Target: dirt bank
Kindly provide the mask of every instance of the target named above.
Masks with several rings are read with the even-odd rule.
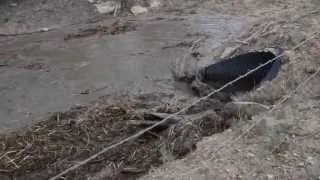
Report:
[[[28,124],[30,128],[1,134],[1,179],[47,179],[98,152],[105,147],[115,143],[157,122],[186,106],[198,98],[188,90],[190,86],[174,80],[169,67],[174,63],[181,65],[195,64],[199,65],[254,49],[261,49],[271,46],[282,46],[286,51],[285,61],[279,77],[256,91],[231,97],[220,94],[191,108],[186,112],[136,139],[113,149],[63,176],[69,179],[137,179],[143,175],[142,179],[251,179],[314,179],[319,177],[319,122],[318,95],[319,91],[317,69],[319,65],[318,60],[319,37],[314,36],[310,41],[305,42],[298,48],[293,49],[319,29],[319,13],[317,1],[237,1],[166,1],[164,8],[156,13],[151,11],[138,16],[119,17],[97,14],[93,5],[87,2],[60,1],[52,4],[45,0],[39,9],[41,13],[27,21],[25,14],[31,14],[36,6],[29,1],[21,1],[18,6],[7,3],[4,7],[12,7],[4,21],[8,22],[1,26],[0,55],[5,60],[0,68],[2,86],[1,91],[2,116],[7,118],[2,125],[12,128],[20,124]],[[66,15],[67,20],[61,20],[65,14],[52,16],[52,7],[79,16],[74,19]],[[90,15],[80,18],[76,6]],[[11,24],[17,18],[23,22],[16,26]],[[42,15],[49,21],[36,23]],[[290,100],[280,101],[287,93]],[[275,110],[270,111],[278,102],[282,102]],[[55,27],[39,31],[33,31],[44,27]],[[42,11],[48,7],[50,16]],[[48,119],[48,112],[61,112],[65,113],[53,113]],[[19,25],[29,23],[27,29]],[[307,83],[300,86],[301,82]],[[298,87],[297,91],[291,94]]]
[[[287,59],[277,80],[252,93],[245,94],[235,98],[239,101],[255,103],[253,105],[240,105],[255,114],[249,122],[247,118],[240,123],[233,125],[229,131],[209,137],[199,143],[197,150],[181,160],[170,162],[160,168],[154,170],[142,179],[319,179],[320,166],[319,141],[319,100],[316,95],[319,91],[319,52],[319,15],[318,2],[314,1],[231,1],[209,1],[202,5],[203,8],[211,7],[216,10],[236,14],[246,14],[257,18],[251,30],[243,37],[228,43],[223,47],[217,48],[213,56],[218,57],[225,51],[234,54],[254,48],[270,46],[280,46],[286,49]],[[302,46],[294,48],[302,42],[304,42]],[[266,109],[261,111],[266,104]]]

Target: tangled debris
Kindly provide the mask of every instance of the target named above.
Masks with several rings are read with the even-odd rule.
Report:
[[[122,34],[127,32],[136,30],[136,26],[137,27],[134,23],[126,21],[127,22],[122,22],[118,20],[117,20],[109,26],[99,25],[91,28],[81,29],[78,32],[69,34],[63,38],[65,39],[63,40],[69,40],[74,39],[87,37],[95,35],[115,35]]]
[[[27,132],[17,132],[1,135],[0,139],[1,145],[0,168],[3,175],[17,179],[46,179],[53,176],[74,164],[74,162],[80,161],[101,150],[102,148],[115,143],[160,120],[168,116],[172,109],[165,109],[160,105],[147,108],[141,108],[141,102],[137,103],[131,101],[126,104],[119,103],[95,106],[91,108],[80,106],[72,108],[70,111],[63,113],[57,113],[47,120],[38,123],[33,126]],[[162,164],[168,156],[172,156],[174,159],[182,157],[196,148],[196,143],[201,137],[210,135],[214,133],[220,132],[229,127],[236,118],[237,114],[236,109],[225,111],[223,109],[225,104],[216,99],[209,99],[208,101],[199,104],[184,114],[171,119],[160,126],[145,134],[134,141],[127,143],[104,154],[96,159],[74,171],[66,175],[66,179],[85,179],[88,177],[132,179],[146,172],[150,167]],[[101,173],[102,168],[105,173]],[[215,108],[209,108],[214,105]]]

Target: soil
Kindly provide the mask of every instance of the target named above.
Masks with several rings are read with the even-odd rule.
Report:
[[[212,88],[197,82],[191,84],[189,76],[194,76],[195,69],[226,56],[231,56],[254,49],[262,49],[269,46],[280,46],[286,50],[286,61],[278,78],[253,92],[232,96],[220,93],[202,102],[135,139],[104,153],[88,163],[64,175],[64,179],[197,179],[201,177],[212,179],[228,179],[230,173],[233,178],[289,177],[285,167],[289,160],[300,163],[297,159],[309,158],[310,165],[304,165],[305,172],[297,171],[302,179],[318,177],[317,164],[319,146],[315,146],[317,137],[318,113],[316,109],[318,86],[317,79],[296,96],[274,115],[266,111],[308,76],[317,72],[319,42],[309,41],[300,49],[291,50],[319,27],[317,2],[287,2],[217,1],[160,1],[161,6],[144,14],[133,16],[129,6],[114,14],[99,14],[92,3],[84,0],[58,1],[6,1],[0,3],[0,58],[1,87],[0,110],[1,121],[0,178],[5,179],[48,179],[106,147],[128,137],[178,111],[203,95],[207,94]],[[217,145],[239,136],[250,123],[262,118],[269,120],[255,129],[242,140],[220,154],[221,158],[210,158]],[[301,121],[285,121],[295,113],[295,119],[306,117],[310,121],[306,124]],[[245,156],[250,152],[254,158],[258,153],[263,161]],[[282,138],[295,133],[297,139],[289,138],[284,142]],[[137,1],[138,5],[153,4],[146,1]],[[300,135],[310,131],[307,141]],[[283,168],[281,172],[271,168],[276,165]],[[289,165],[293,170],[302,165]],[[240,105],[232,101],[252,103]],[[125,4],[131,6],[136,3],[132,1]],[[248,163],[239,168],[241,161]],[[296,146],[296,141],[300,142],[302,146]],[[297,58],[306,60],[298,63]],[[267,153],[275,156],[265,157]],[[294,156],[290,148],[296,151]],[[297,15],[292,17],[293,10]]]
[[[202,8],[210,8],[220,12],[229,12],[233,14],[245,14],[256,19],[250,30],[237,40],[231,41],[215,49],[212,55],[217,58],[235,55],[245,51],[271,46],[279,46],[284,48],[286,55],[283,67],[279,76],[273,81],[264,85],[258,90],[233,97],[234,101],[239,102],[240,108],[239,113],[244,112],[253,118],[244,118],[234,124],[227,131],[205,138],[197,144],[197,149],[180,160],[173,160],[158,168],[151,170],[150,173],[139,179],[298,179],[319,179],[320,175],[319,163],[319,112],[317,107],[319,102],[313,96],[319,92],[319,65],[318,60],[319,54],[315,48],[319,47],[319,11],[316,7],[318,3],[313,1],[233,1],[208,1],[201,5]],[[310,66],[314,67],[311,75],[307,73]],[[294,48],[300,43],[307,39],[300,48]]]
[[[70,34],[65,37],[64,40],[68,40],[73,39],[87,37],[99,34],[99,35],[103,36],[104,35],[115,35],[125,33],[127,32],[136,30],[136,26],[133,23],[127,22],[123,24],[122,24],[118,21],[117,21],[109,26],[101,26],[85,29],[80,29],[79,32],[78,32],[74,34]]]

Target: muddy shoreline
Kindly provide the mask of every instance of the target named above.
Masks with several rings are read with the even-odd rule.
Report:
[[[223,42],[236,36],[242,29],[245,24],[244,20],[240,22],[245,17],[235,17],[219,14],[206,15],[198,14],[166,15],[159,13],[149,17],[140,16],[135,19],[133,17],[108,19],[94,23],[77,25],[54,29],[47,32],[39,32],[23,35],[1,37],[0,53],[2,58],[1,64],[5,64],[0,70],[2,75],[0,79],[2,83],[1,92],[2,96],[0,114],[3,118],[0,122],[2,132],[28,125],[58,111],[64,111],[76,104],[86,105],[97,100],[102,96],[115,94],[116,97],[122,94],[136,95],[148,93],[173,93],[179,96],[188,96],[192,97],[183,84],[174,82],[170,68],[171,64],[177,59],[182,59],[187,55],[187,59],[207,63],[208,54]],[[189,46],[199,39],[203,39],[199,48],[200,59],[189,55]],[[175,19],[175,17],[183,17],[183,19]]]
[[[285,61],[278,78],[255,91],[238,95],[234,97],[216,96],[198,104],[179,116],[137,138],[102,155],[81,167],[65,175],[66,179],[163,179],[170,178],[177,179],[205,177],[211,179],[228,179],[231,171],[232,178],[248,177],[261,178],[278,177],[287,178],[290,173],[285,167],[288,161],[296,163],[289,167],[298,173],[297,178],[317,177],[318,149],[317,142],[317,93],[319,89],[317,79],[302,92],[298,92],[272,115],[265,112],[293,89],[306,77],[316,71],[319,42],[309,41],[296,51],[291,49],[306,39],[317,27],[319,12],[311,2],[303,3],[290,1],[269,3],[262,1],[255,3],[232,3],[221,1],[210,1],[192,2],[178,0],[163,4],[162,9],[152,10],[147,8],[148,12],[133,16],[133,11],[116,14],[99,14],[94,4],[84,1],[54,1],[44,0],[40,5],[32,1],[7,1],[1,5],[0,28],[0,114],[1,118],[0,179],[47,179],[108,146],[136,133],[188,105],[199,97],[192,92],[189,84],[176,81],[172,74],[172,64],[195,64],[200,67],[222,58],[253,50],[273,46],[282,46],[286,52]],[[210,162],[213,150],[229,139],[238,138],[249,124],[257,120],[266,119],[258,125],[245,138],[220,152],[219,157]],[[184,66],[181,72],[184,76],[192,70]],[[229,101],[246,102],[250,104],[236,104]],[[275,143],[282,146],[273,151]],[[310,132],[313,136],[301,136]],[[307,159],[309,162],[302,162],[298,159]],[[137,5],[144,6],[139,0]],[[256,156],[264,159],[257,161]],[[270,168],[258,168],[262,165]]]

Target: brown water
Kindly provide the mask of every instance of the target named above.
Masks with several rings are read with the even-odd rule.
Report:
[[[8,63],[8,67],[0,67],[0,126],[2,131],[23,126],[43,118],[51,112],[63,111],[76,104],[86,104],[98,99],[101,95],[126,93],[133,94],[159,92],[187,95],[182,85],[175,83],[172,79],[169,67],[170,63],[177,58],[181,58],[188,52],[188,47],[182,47],[162,48],[173,45],[185,40],[197,40],[197,36],[186,36],[195,33],[205,33],[210,36],[200,45],[209,49],[219,46],[222,42],[237,36],[246,24],[245,18],[235,17],[219,14],[199,15],[183,16],[183,20],[172,17],[167,17],[161,20],[138,18],[134,22],[137,26],[137,30],[117,35],[93,36],[65,41],[63,39],[65,33],[59,29],[52,32],[1,39],[0,52],[1,61]]]

